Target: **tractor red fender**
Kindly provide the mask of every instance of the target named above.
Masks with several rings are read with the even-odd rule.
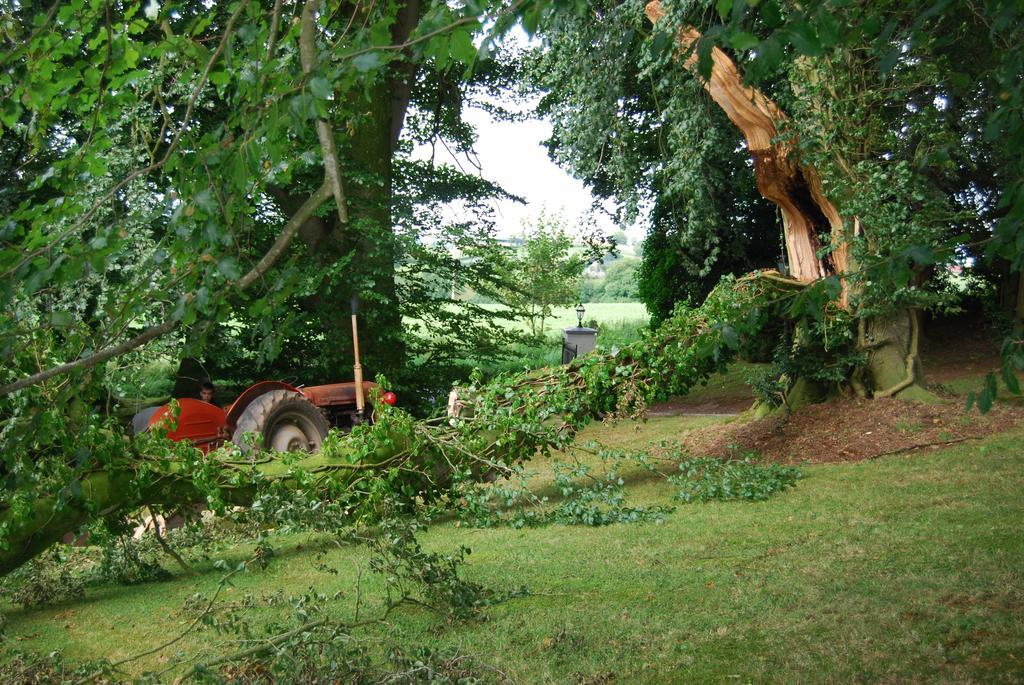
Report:
[[[175,441],[189,440],[206,453],[215,446],[215,444],[223,441],[226,435],[225,429],[226,417],[224,410],[217,406],[194,398],[182,398],[177,400],[180,408],[176,429],[167,433],[169,438]],[[148,421],[147,429],[166,420],[171,420],[170,405],[163,405],[154,412]]]
[[[248,405],[256,398],[265,393],[273,390],[282,389],[302,394],[302,390],[282,381],[262,381],[251,386],[242,393],[226,411],[226,425],[229,432],[233,432],[237,426],[237,421]]]

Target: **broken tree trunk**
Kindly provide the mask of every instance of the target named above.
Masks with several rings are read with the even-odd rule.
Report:
[[[799,160],[794,136],[781,135],[789,118],[773,101],[757,89],[745,85],[735,63],[723,50],[715,46],[711,51],[712,68],[709,77],[703,80],[704,88],[742,133],[754,162],[757,185],[762,195],[778,206],[781,211],[791,277],[806,283],[834,274],[843,282],[839,305],[848,309],[850,302],[849,286],[845,276],[853,267],[842,215],[823,193],[820,177],[813,167]],[[860,343],[869,356],[865,377],[854,379],[854,386],[874,396],[898,396],[922,399],[931,396],[919,386],[920,372],[917,346],[918,332],[917,312],[905,310],[878,320],[870,320],[861,328]],[[702,34],[692,27],[682,27],[676,33],[685,68],[699,76],[697,46]],[[661,3],[656,0],[646,5],[645,14],[655,24],[665,16]],[[859,233],[859,220],[852,216],[854,232]],[[828,243],[832,249],[822,255],[822,247]]]
[[[773,101],[758,90],[745,86],[734,62],[718,47],[711,50],[712,68],[710,78],[704,80],[704,88],[743,134],[754,162],[758,189],[764,197],[778,206],[782,214],[791,276],[807,283],[831,273],[843,273],[848,269],[846,243],[842,240],[843,222],[837,210],[823,194],[819,177],[813,168],[800,164],[793,153],[793,140],[778,140],[780,129],[788,118]],[[702,35],[691,27],[683,27],[676,36],[682,52],[687,55],[683,66],[697,73],[698,57],[695,47]],[[660,2],[654,1],[646,6],[646,15],[655,24],[664,14]],[[828,257],[818,258],[824,238],[831,237],[835,248]]]

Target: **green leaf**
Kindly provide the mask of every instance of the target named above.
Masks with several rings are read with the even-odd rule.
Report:
[[[985,390],[991,395],[993,399],[997,396],[998,390],[997,381],[995,373],[991,372],[986,375]]]
[[[757,46],[759,42],[758,38],[749,32],[741,31],[732,34],[729,38],[730,43],[735,50],[749,50]]]
[[[739,345],[739,337],[735,329],[731,326],[726,325],[722,329],[722,338],[724,343],[731,349],[738,349]]]
[[[768,0],[760,6],[760,15],[765,24],[772,28],[778,28],[783,25],[784,21],[779,6],[775,0]]]
[[[872,14],[864,20],[860,27],[865,37],[872,38],[878,35],[881,30],[881,18]]]
[[[531,36],[535,34],[542,18],[543,14],[543,9],[538,2],[537,4],[530,7],[523,14],[521,19],[524,30]]]
[[[322,100],[330,98],[333,94],[333,90],[331,84],[327,79],[321,76],[318,76],[311,79],[309,83],[309,88],[314,97]]]
[[[783,51],[778,39],[774,35],[761,43],[757,49],[757,61],[764,73],[770,72],[777,68],[782,62],[783,58]]]
[[[71,313],[63,311],[53,311],[50,315],[50,322],[53,327],[64,328],[70,326],[75,322],[75,318]]]
[[[983,414],[986,414],[990,410],[993,403],[993,398],[986,388],[977,395],[977,403],[979,411]]]
[[[826,5],[822,5],[816,17],[817,23],[817,32],[824,47],[832,47],[838,44],[841,38],[841,32],[839,24],[834,14]]]
[[[21,108],[14,98],[6,98],[0,108],[0,120],[5,126],[10,127],[14,126],[17,122],[21,113]]]
[[[451,56],[456,60],[464,64],[472,64],[475,60],[477,56],[477,51],[472,39],[472,33],[466,30],[461,30],[451,35],[450,46]]]
[[[933,251],[926,245],[914,245],[907,249],[908,256],[918,265],[930,265],[935,263],[936,261]]]
[[[820,56],[824,54],[823,48],[819,38],[815,33],[811,26],[806,23],[799,22],[792,25],[788,33],[795,48],[801,53],[808,56]]]
[[[1021,391],[1019,382],[1010,366],[1003,366],[1003,379],[1009,391],[1016,395],[1020,395]]]
[[[203,15],[199,17],[194,25],[189,32],[192,36],[196,36],[202,33],[213,21],[213,15],[212,14]]]
[[[732,10],[733,4],[733,0],[717,0],[716,5],[716,9],[723,20],[727,20]]]
[[[210,82],[217,86],[222,86],[230,81],[230,74],[225,71],[217,71],[211,73],[209,77]]]
[[[698,62],[698,70],[701,76],[706,80],[710,79],[713,66],[712,53],[714,45],[706,36],[699,41],[697,46]]]
[[[241,26],[237,29],[236,34],[239,38],[239,39],[245,43],[250,43],[259,35],[259,27],[251,24],[246,24]]]
[[[667,32],[661,31],[656,31],[650,44],[651,51],[656,55],[661,55],[665,50],[671,46],[671,38]]]
[[[241,274],[237,260],[234,257],[228,256],[218,262],[218,270],[227,280],[236,280]]]
[[[364,73],[380,67],[384,62],[383,55],[378,51],[371,51],[357,55],[352,59],[353,67],[358,71]]]
[[[213,192],[210,188],[205,188],[194,197],[194,203],[201,209],[208,213],[213,213],[219,208]]]
[[[138,62],[140,57],[140,53],[130,41],[125,47],[124,58],[126,64],[130,67],[134,67]]]
[[[45,171],[34,179],[30,185],[30,189],[36,189],[42,186],[47,181],[54,176],[55,170],[53,166],[49,166]]]
[[[824,286],[826,291],[827,297],[831,300],[837,299],[842,292],[842,283],[839,277],[835,275],[829,275],[824,281]]]
[[[316,118],[315,99],[309,94],[304,92],[300,92],[293,97],[288,103],[289,111],[300,121]]]
[[[896,64],[899,59],[902,50],[897,46],[888,51],[881,59],[878,65],[878,69],[880,73],[884,74],[890,71]]]

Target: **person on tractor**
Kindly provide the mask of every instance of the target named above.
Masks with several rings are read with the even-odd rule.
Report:
[[[214,404],[215,391],[215,387],[213,383],[209,381],[202,384],[198,399],[209,404]]]

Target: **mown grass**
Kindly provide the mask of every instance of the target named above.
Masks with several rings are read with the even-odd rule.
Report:
[[[650,316],[644,304],[639,302],[610,303],[605,302],[584,303],[585,310],[584,323],[596,322],[598,327],[625,323],[645,325],[649,322]],[[560,334],[563,328],[575,326],[579,323],[575,307],[558,307],[553,309],[552,316],[545,320],[545,334]],[[529,325],[526,320],[510,323],[524,331],[529,330]],[[484,308],[497,308],[500,306],[483,304]]]
[[[585,310],[584,321],[596,321],[599,325],[613,324],[627,322],[637,322],[645,324],[649,321],[650,316],[644,304],[639,302],[623,302],[619,303],[605,302],[584,303]],[[554,308],[550,322],[551,326],[558,329],[565,327],[577,325],[577,314],[574,307]]]
[[[484,359],[476,360],[476,364],[487,378],[502,372],[515,372],[560,365],[562,357],[562,336],[560,331],[548,335],[532,344],[518,344],[511,347],[507,359]],[[628,320],[601,325],[596,336],[596,351],[605,352],[617,347],[621,347],[640,339],[646,323]]]
[[[367,639],[454,649],[483,659],[522,683],[610,682],[625,683],[755,682],[1019,682],[1024,676],[1024,538],[1020,534],[1024,511],[1024,439],[1018,434],[999,436],[949,449],[894,456],[863,463],[806,467],[806,478],[793,489],[762,503],[715,503],[682,505],[662,523],[621,524],[600,528],[554,526],[532,529],[468,529],[451,522],[433,525],[421,538],[433,551],[465,545],[472,549],[467,576],[497,589],[526,585],[532,594],[487,609],[489,621],[443,624],[426,610],[406,606],[391,613],[387,626],[360,632]],[[7,609],[9,643],[40,652],[60,649],[71,658],[119,657],[138,652],[181,630],[194,615],[181,609],[192,593],[212,594],[222,574],[206,563],[197,578],[179,576],[169,582],[92,588],[85,600],[35,610]],[[223,593],[223,602],[240,602],[245,595],[300,594],[311,588],[337,597],[329,602],[334,615],[353,617],[358,594],[362,618],[381,612],[382,583],[367,570],[367,553],[359,547],[337,547],[322,539],[291,535],[272,538],[277,553],[266,570],[241,573]],[[610,444],[644,446],[710,420],[668,416],[638,426],[629,422],[592,427],[587,435]],[[231,650],[229,638],[205,629],[134,665],[133,669],[158,668],[174,653],[210,655]],[[672,493],[665,481],[639,478],[627,487],[634,503],[668,503]],[[288,609],[277,606],[250,609],[249,618],[261,624],[283,618]],[[218,556],[238,562],[252,551],[245,545],[220,551]]]

